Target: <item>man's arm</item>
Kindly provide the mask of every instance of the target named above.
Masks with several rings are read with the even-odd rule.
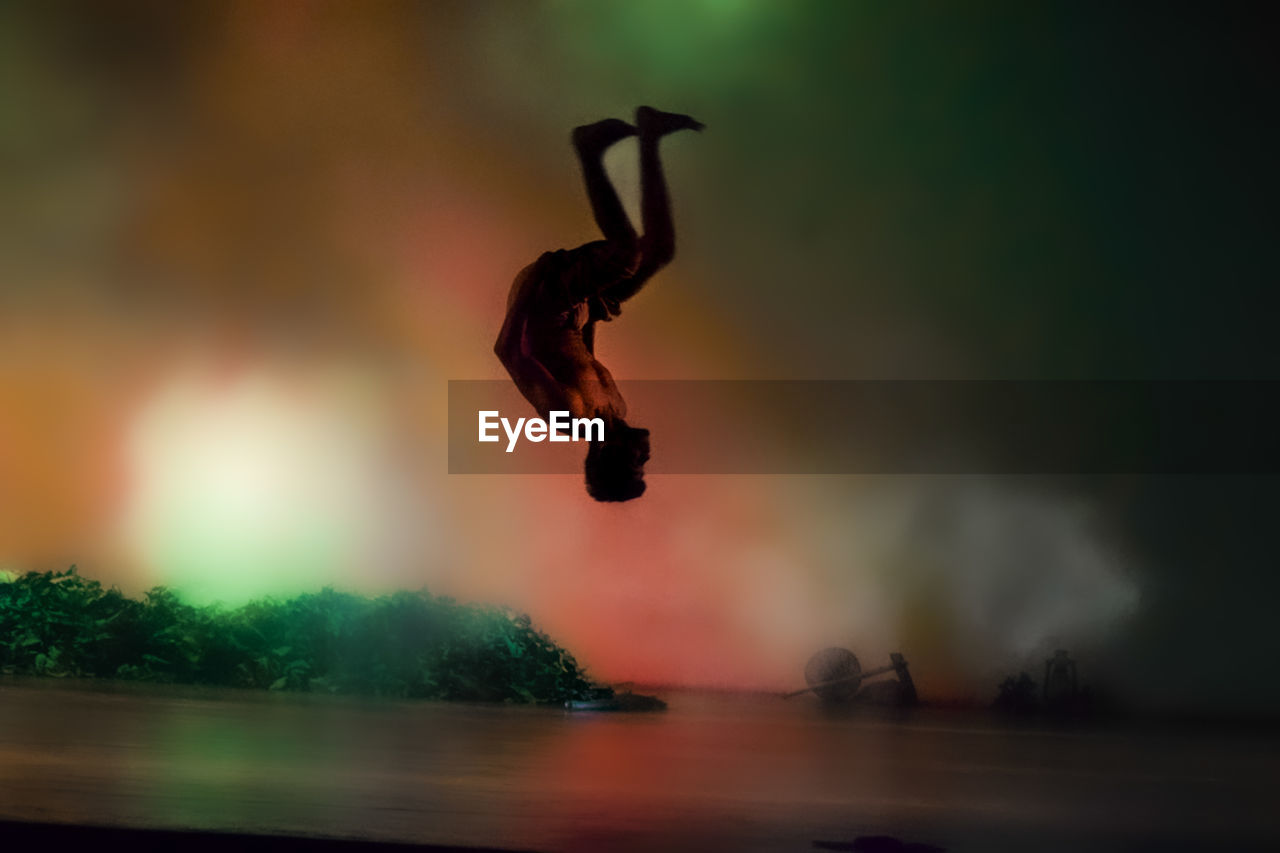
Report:
[[[501,361],[517,387],[525,398],[533,405],[540,417],[549,420],[551,411],[573,411],[565,391],[543,364],[534,357],[517,349],[502,349],[500,340],[495,349]]]
[[[534,285],[530,273],[532,265],[520,273],[513,287],[503,325],[494,346],[494,351],[525,398],[530,402],[541,417],[548,419],[552,410],[571,410],[567,396],[562,386],[536,357],[526,351],[524,344],[524,330],[528,309],[532,301]]]

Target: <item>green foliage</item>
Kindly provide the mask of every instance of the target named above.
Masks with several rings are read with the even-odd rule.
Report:
[[[109,677],[160,682],[459,700],[557,703],[593,694],[593,686],[572,656],[532,625],[528,616],[490,607],[464,605],[423,592],[401,592],[373,599],[328,589],[285,600],[263,599],[235,609],[186,605],[173,591],[157,586],[138,601],[79,575],[74,566],[64,572],[29,573],[0,581],[0,671],[32,675]]]

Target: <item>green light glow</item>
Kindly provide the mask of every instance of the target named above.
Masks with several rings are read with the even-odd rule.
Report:
[[[374,529],[375,451],[367,410],[341,388],[299,393],[261,375],[220,387],[189,380],[176,381],[145,408],[135,425],[131,450],[135,490],[127,522],[131,546],[163,583],[174,587],[191,601],[239,603],[256,596],[288,594],[334,582],[355,560]]]

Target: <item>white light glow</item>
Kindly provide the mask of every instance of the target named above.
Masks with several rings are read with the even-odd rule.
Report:
[[[312,590],[336,581],[375,546],[386,465],[381,447],[378,399],[358,377],[338,375],[296,386],[264,372],[225,382],[191,373],[174,379],[144,407],[135,424],[129,445],[133,488],[126,526],[130,547],[163,583],[175,586],[194,599],[236,602],[258,596]]]

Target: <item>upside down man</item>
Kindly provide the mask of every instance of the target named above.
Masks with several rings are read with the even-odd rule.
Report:
[[[591,442],[585,462],[587,492],[598,501],[628,501],[644,493],[643,467],[649,456],[649,431],[626,423],[626,405],[609,371],[594,357],[595,324],[619,316],[622,304],[674,258],[675,242],[669,197],[658,151],[660,138],[677,130],[703,130],[703,125],[690,117],[641,106],[636,112],[634,125],[618,119],[606,119],[574,129],[571,140],[579,158],[593,215],[604,238],[572,249],[544,253],[517,275],[510,292],[505,319],[494,350],[521,392],[543,418],[549,420],[551,411],[567,411],[575,418],[602,418],[605,424],[604,440]],[[636,233],[606,173],[602,160],[606,149],[630,135],[639,137],[642,235]]]

